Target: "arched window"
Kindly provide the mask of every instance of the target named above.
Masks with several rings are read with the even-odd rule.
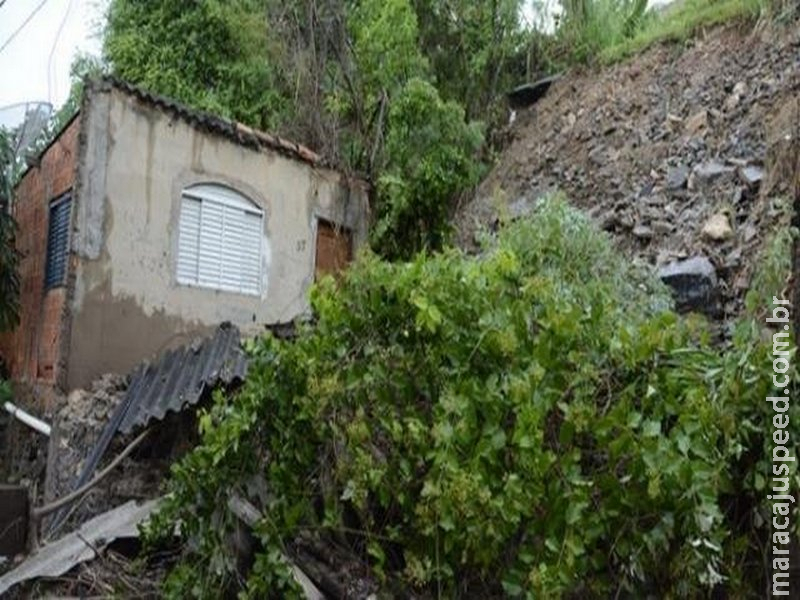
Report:
[[[263,220],[263,211],[243,195],[227,187],[215,184],[201,184],[186,188],[182,193],[180,210],[177,267],[177,281],[181,284],[198,286],[239,293],[259,295],[261,291],[261,267]]]

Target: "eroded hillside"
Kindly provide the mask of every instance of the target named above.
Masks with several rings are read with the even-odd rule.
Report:
[[[612,233],[626,253],[658,267],[694,255],[707,256],[716,269],[724,315],[737,314],[752,274],[753,259],[770,228],[789,215],[777,209],[775,199],[788,201],[798,193],[800,133],[800,23],[787,28],[726,27],[704,34],[683,46],[661,46],[623,64],[597,72],[572,73],[556,83],[538,104],[518,113],[509,130],[510,143],[472,201],[460,209],[458,217],[460,244],[473,246],[477,229],[530,210],[536,198],[556,188],[565,192],[572,203],[588,211],[604,229]]]

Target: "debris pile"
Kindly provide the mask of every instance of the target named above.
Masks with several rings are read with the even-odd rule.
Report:
[[[88,390],[78,389],[71,392],[55,415],[53,437],[53,452],[46,489],[46,500],[50,501],[72,491],[72,487],[82,471],[89,451],[100,435],[113,412],[123,399],[127,385],[125,378],[111,374],[106,374],[94,381]],[[91,503],[92,498],[87,496],[85,502]],[[90,492],[91,496],[97,492]]]
[[[751,275],[751,265],[765,237],[778,217],[770,201],[781,197],[790,202],[793,191],[791,177],[775,174],[779,167],[785,170],[786,154],[797,156],[800,140],[800,25],[752,34],[733,26],[696,39],[684,52],[674,46],[659,46],[632,60],[603,71],[572,75],[554,83],[546,96],[530,109],[519,112],[510,132],[513,140],[473,200],[460,210],[457,221],[460,245],[474,248],[476,231],[531,210],[539,196],[562,189],[573,204],[588,211],[602,228],[610,232],[629,256],[658,268],[673,264],[670,271],[685,269],[679,262],[696,256],[703,261],[702,273],[691,277],[705,286],[715,281],[721,305],[718,316],[726,319],[739,313]],[[695,290],[700,297],[709,290]]]

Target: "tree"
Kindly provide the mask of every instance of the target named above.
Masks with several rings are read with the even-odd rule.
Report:
[[[378,180],[378,219],[373,234],[374,246],[390,258],[408,258],[414,253],[424,250],[436,250],[442,248],[447,239],[453,199],[476,182],[480,172],[475,156],[482,140],[481,128],[477,123],[466,124],[463,108],[454,101],[443,101],[434,86],[422,79],[412,79],[403,88],[389,110],[385,153],[386,164]]]
[[[445,99],[461,102],[465,106],[467,116],[471,118],[486,119],[499,94],[518,83],[517,77],[524,76],[524,54],[522,50],[523,37],[519,19],[521,0],[491,0],[480,2],[472,0],[413,0],[420,28],[420,49],[430,62],[438,89]]]
[[[114,73],[131,82],[182,101],[190,105],[263,128],[271,128],[279,122],[286,98],[276,93],[275,75],[264,54],[269,42],[266,25],[266,4],[264,0],[235,0],[228,2],[220,0],[178,1],[152,0],[114,0],[109,7],[107,28],[104,40],[104,53]]]

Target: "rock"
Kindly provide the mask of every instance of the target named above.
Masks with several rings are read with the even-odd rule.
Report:
[[[644,225],[639,224],[634,227],[632,232],[634,236],[638,238],[647,240],[652,238],[654,234],[654,230],[649,227]]]
[[[707,238],[714,241],[723,241],[729,239],[734,235],[728,217],[725,213],[716,213],[707,221],[702,230],[702,235]]]
[[[668,190],[673,191],[685,188],[687,184],[690,172],[689,168],[685,165],[679,165],[679,166],[671,168],[668,171],[665,184]]]
[[[698,164],[692,171],[691,183],[690,187],[698,187],[707,188],[714,185],[728,183],[733,179],[735,172],[735,168],[715,161]]]
[[[758,187],[765,176],[762,168],[755,166],[748,166],[738,169],[738,175],[742,182],[750,187]]]
[[[708,113],[706,110],[702,110],[687,119],[684,128],[687,135],[694,136],[708,127]]]
[[[738,82],[734,87],[732,92],[725,101],[724,106],[727,111],[732,111],[738,106],[742,98],[747,92],[747,85],[743,82]]]
[[[716,271],[713,265],[707,257],[700,255],[681,261],[672,262],[659,269],[658,275],[663,282],[671,288],[678,312],[698,311],[713,317],[718,314],[718,298],[719,294]]]
[[[659,235],[668,235],[674,230],[674,226],[670,222],[663,220],[656,220],[651,223],[651,226],[654,232]]]
[[[604,213],[598,217],[598,223],[601,229],[605,231],[612,231],[616,228],[619,223],[616,211],[609,210]]]
[[[744,226],[743,235],[744,243],[748,243],[754,239],[758,235],[758,231],[756,227],[752,224],[748,224]]]

